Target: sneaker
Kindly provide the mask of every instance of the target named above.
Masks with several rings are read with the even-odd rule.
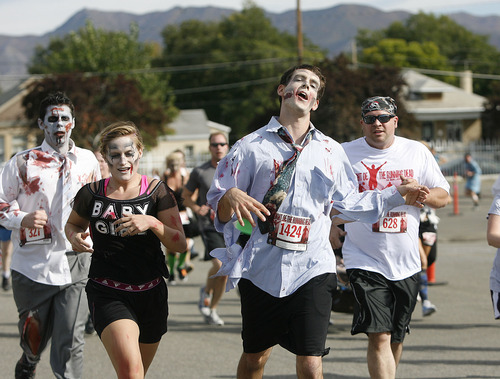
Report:
[[[224,325],[224,321],[220,318],[215,309],[211,309],[209,314],[205,318],[206,323],[210,325],[215,325],[220,326]]]
[[[191,253],[190,258],[193,259],[194,259],[199,256],[199,253],[195,251],[191,251]]]
[[[422,308],[423,316],[428,316],[436,312],[437,310],[436,306],[432,304],[429,300],[425,300],[422,305]]]
[[[188,273],[186,269],[187,268],[182,268],[178,267],[177,270],[179,277],[180,281],[182,282],[187,281],[187,277]]]
[[[175,276],[173,272],[170,272],[169,275],[168,280],[168,284],[174,286],[177,284],[175,280]]]
[[[15,367],[15,379],[33,379],[35,378],[36,370],[36,364],[33,364],[29,363],[24,353],[23,354],[17,363]]]
[[[96,332],[91,318],[89,314],[89,316],[85,326],[85,334],[89,335],[93,335],[97,333]]]
[[[3,276],[2,279],[2,287],[4,291],[7,291],[11,289],[11,285],[10,278],[7,278]]]
[[[211,301],[210,294],[209,294],[205,292],[205,287],[201,287],[200,290],[200,295],[199,304],[198,304],[200,312],[203,316],[208,317],[210,314],[210,299]]]

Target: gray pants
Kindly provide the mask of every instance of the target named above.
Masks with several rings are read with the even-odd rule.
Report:
[[[72,276],[72,284],[63,286],[55,286],[38,283],[15,271],[12,271],[12,286],[14,298],[19,314],[19,321],[18,325],[21,338],[21,346],[27,358],[30,363],[38,363],[42,353],[51,338],[50,361],[52,370],[56,378],[81,378],[83,369],[84,330],[88,314],[88,305],[85,290],[90,262],[90,254],[77,254],[73,252],[66,252]]]

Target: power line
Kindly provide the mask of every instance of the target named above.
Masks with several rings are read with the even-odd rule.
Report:
[[[60,74],[78,75],[87,77],[100,76],[145,74],[152,73],[162,73],[185,72],[212,70],[216,70],[254,65],[282,63],[294,60],[297,58],[295,57],[281,57],[279,58],[268,58],[253,60],[213,63],[209,63],[194,65],[159,67],[146,68],[115,71],[102,71],[92,72],[70,73],[44,74],[0,74],[0,81],[4,78],[12,78],[25,79],[34,76],[38,76],[42,78],[49,76]]]
[[[193,88],[174,90],[168,92],[167,94],[172,94],[176,95],[185,94],[198,93],[230,89],[238,88],[246,86],[250,86],[269,83],[276,82],[279,77],[271,77],[269,78],[259,79],[241,82],[229,83],[225,84],[208,86]]]
[[[463,77],[463,71],[456,71],[438,70],[421,68],[411,67],[400,67],[401,70],[413,70],[425,74],[435,75],[448,76]],[[472,78],[480,79],[495,80],[500,80],[500,75],[493,74],[489,74],[471,73]],[[358,62],[356,66],[370,68],[376,67],[376,65],[369,63]]]

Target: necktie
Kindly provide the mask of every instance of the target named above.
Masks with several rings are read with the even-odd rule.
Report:
[[[295,144],[291,138],[286,132],[282,126],[278,131],[278,134],[286,143],[290,143],[295,153],[279,167],[275,180],[265,195],[262,204],[272,213],[267,217],[265,222],[258,219],[259,230],[264,234],[272,230],[274,217],[280,206],[287,195],[295,169],[297,160],[304,147],[309,143],[312,138],[312,130],[309,131],[304,140],[302,145]]]
[[[61,189],[62,199],[61,205],[62,209],[61,213],[63,228],[71,212],[72,208],[71,204],[73,196],[72,188],[71,173],[71,161],[69,157],[60,155],[62,156],[59,157],[61,162],[60,177],[59,179],[62,187]]]

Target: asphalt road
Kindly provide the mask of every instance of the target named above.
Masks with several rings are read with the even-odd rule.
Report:
[[[397,378],[500,378],[499,365],[500,359],[500,322],[493,319],[489,288],[489,274],[495,250],[486,244],[486,215],[492,199],[490,190],[494,178],[484,178],[482,202],[477,210],[472,210],[472,201],[460,195],[458,206],[451,205],[437,212],[440,217],[438,255],[436,271],[437,284],[430,287],[430,299],[439,308],[435,314],[424,318],[418,303],[411,324],[411,333],[406,339],[402,360],[397,373]],[[223,327],[205,325],[197,309],[198,293],[209,266],[206,262],[195,261],[195,270],[190,274],[188,282],[169,288],[170,304],[169,331],[164,337],[147,377],[152,378],[192,379],[199,378],[234,378],[241,350],[239,300],[236,291],[226,294],[219,307],[219,313],[226,323]],[[366,362],[366,337],[362,335],[350,336],[351,314],[332,313],[333,324],[330,328],[327,345],[331,347],[330,354],[324,358],[324,378],[355,379],[368,377]],[[0,292],[0,378],[13,378],[14,365],[21,353],[16,325],[17,315],[11,292]],[[86,340],[84,378],[115,378],[114,371],[98,336],[88,336]],[[274,349],[266,368],[264,378],[295,379],[295,357],[278,346]],[[52,378],[47,352],[37,368],[37,378]],[[198,250],[202,249],[201,241],[197,241]],[[463,182],[458,186],[463,193]]]

